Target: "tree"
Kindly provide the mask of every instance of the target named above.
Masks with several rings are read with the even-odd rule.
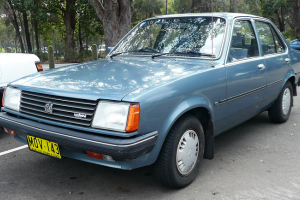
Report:
[[[16,36],[18,39],[20,44],[21,52],[24,53],[25,53],[25,50],[22,38],[20,32],[17,18],[16,13],[16,12],[13,5],[11,0],[7,0],[3,3],[2,1],[1,4],[5,4],[3,6],[6,13],[6,14],[10,20],[14,27],[16,32]]]
[[[291,14],[290,17],[289,24],[291,27],[293,31],[294,37],[296,37],[300,31],[300,0],[290,0],[292,4]]]
[[[109,46],[115,46],[120,39],[131,29],[131,0],[89,0],[89,1],[93,7],[100,21],[102,22],[104,31],[104,38],[106,47],[106,51]]]

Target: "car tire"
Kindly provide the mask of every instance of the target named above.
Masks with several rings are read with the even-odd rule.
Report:
[[[203,159],[204,151],[205,140],[204,136],[204,132],[200,122],[195,116],[191,115],[184,115],[175,123],[169,132],[167,136],[158,158],[154,166],[154,174],[157,180],[163,184],[169,187],[176,188],[182,188],[190,184],[194,180],[198,173]]]
[[[283,123],[287,121],[289,117],[293,103],[293,90],[292,85],[288,80],[284,86],[277,99],[270,109],[268,110],[268,114],[271,121],[277,123]]]

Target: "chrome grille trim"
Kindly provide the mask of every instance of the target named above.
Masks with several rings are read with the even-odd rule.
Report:
[[[57,96],[57,98],[53,95],[49,95],[24,91],[22,91],[21,94],[20,108],[20,112],[23,113],[34,116],[52,120],[57,122],[61,122],[70,124],[74,124],[87,127],[91,125],[95,110],[98,102],[96,101],[72,98]],[[45,110],[45,106],[50,100],[53,104],[52,109],[52,113],[47,113]],[[78,114],[79,112],[82,117],[75,117],[75,114]]]

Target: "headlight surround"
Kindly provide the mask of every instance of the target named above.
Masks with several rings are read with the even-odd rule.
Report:
[[[21,90],[20,90],[16,88],[11,87],[7,87],[5,91],[4,98],[3,107],[7,108],[12,110],[19,111],[20,107]]]
[[[92,127],[95,128],[105,129],[118,131],[125,132],[126,130],[127,123],[130,105],[132,105],[130,103],[122,102],[104,101],[100,101],[98,104],[92,123]]]

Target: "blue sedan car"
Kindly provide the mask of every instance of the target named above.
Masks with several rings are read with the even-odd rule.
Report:
[[[51,70],[31,75],[10,83],[5,92],[2,111],[0,115],[0,125],[8,132],[14,135],[15,139],[28,145],[30,150],[57,158],[68,157],[105,166],[129,170],[153,164],[154,174],[161,183],[174,188],[182,188],[191,183],[197,175],[203,159],[212,159],[214,155],[214,137],[264,111],[268,111],[271,122],[282,123],[288,120],[299,83],[300,69],[300,52],[292,50],[280,32],[270,20],[256,16],[244,14],[217,13],[211,14],[198,14],[168,15],[144,20],[135,27],[113,48],[105,59]]]
[[[297,50],[299,50],[300,52],[300,39],[298,39],[291,42],[291,48]]]

